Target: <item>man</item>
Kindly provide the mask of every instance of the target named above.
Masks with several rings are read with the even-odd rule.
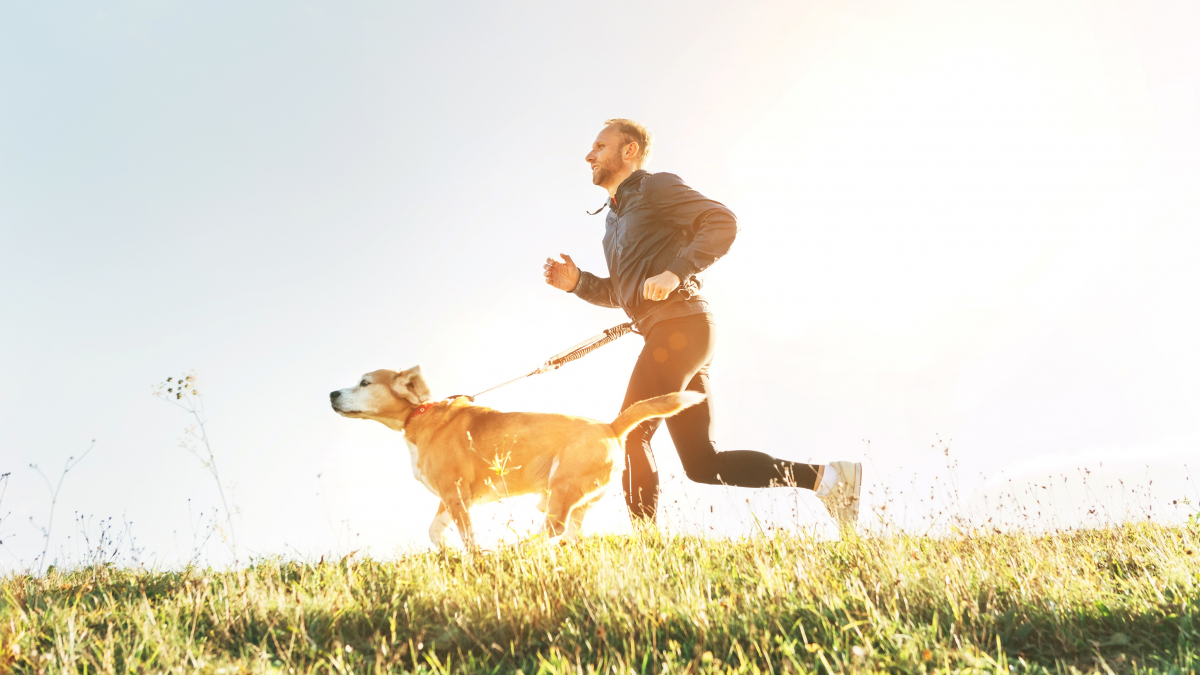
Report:
[[[593,183],[608,191],[606,229],[602,244],[610,273],[606,279],[579,270],[569,255],[561,254],[561,261],[548,257],[543,272],[547,283],[596,305],[624,309],[646,342],[631,375],[622,409],[654,396],[688,389],[709,394],[708,368],[714,353],[714,319],[705,300],[698,293],[702,283],[698,275],[728,251],[738,231],[735,215],[724,205],[704,197],[670,173],[649,173],[642,168],[649,157],[650,134],[644,127],[628,119],[609,119],[585,158],[591,167]],[[712,397],[665,421],[688,477],[699,483],[754,487],[794,486],[814,490],[839,525],[853,527],[857,519],[861,481],[861,463],[835,462],[820,466],[780,460],[759,452],[745,450],[718,452],[712,439]],[[640,424],[626,439],[626,464],[622,482],[631,516],[636,520],[655,521],[659,482],[650,441],[661,420]]]

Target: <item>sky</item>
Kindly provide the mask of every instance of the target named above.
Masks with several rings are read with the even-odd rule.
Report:
[[[7,3],[0,9],[0,441],[0,569],[26,569],[42,550],[49,521],[51,559],[82,561],[101,537],[120,537],[123,557],[161,566],[228,557],[228,542],[204,538],[220,500],[211,474],[180,443],[190,422],[180,410],[150,395],[155,382],[192,371],[200,378],[212,448],[231,504],[239,556],[311,557],[362,550],[381,557],[423,548],[437,501],[412,477],[402,437],[378,424],[334,415],[327,395],[374,369],[421,365],[435,396],[481,390],[534,368],[547,357],[625,318],[544,285],[541,261],[562,252],[603,277],[603,217],[586,215],[605,200],[582,159],[606,117],[637,118],[655,134],[650,171],[669,171],[736,212],[742,230],[731,252],[705,274],[719,328],[713,375],[719,448],[762,450],[786,459],[864,461],[871,510],[915,527],[934,522],[949,501],[981,520],[1015,518],[1003,495],[1026,495],[1025,526],[1087,524],[1093,501],[1107,518],[1181,517],[1200,497],[1200,265],[1200,7],[1192,2],[1090,3],[1048,0],[1013,3],[901,2],[407,3]],[[666,433],[653,441],[664,480],[664,529],[738,537],[763,526],[828,528],[812,494],[687,484]],[[479,401],[494,408],[615,418],[641,338],[632,335],[556,372],[516,383]],[[483,508],[484,539],[509,540],[535,521],[530,499]],[[629,531],[616,490],[588,519],[592,532]],[[50,521],[51,496],[65,462],[89,449],[93,450],[64,477]]]

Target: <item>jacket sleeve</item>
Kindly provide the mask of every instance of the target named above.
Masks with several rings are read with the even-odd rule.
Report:
[[[663,221],[672,228],[686,232],[689,236],[690,241],[667,266],[667,270],[674,272],[682,282],[706,269],[729,250],[738,232],[736,216],[723,204],[705,197],[687,185],[677,175],[666,173],[657,173],[648,180],[649,193],[653,203]]]
[[[610,278],[601,278],[585,271],[581,271],[579,280],[572,293],[592,304],[604,307],[613,308],[620,307]]]

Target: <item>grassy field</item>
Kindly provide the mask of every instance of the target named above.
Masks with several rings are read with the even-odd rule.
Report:
[[[791,534],[727,540],[652,535],[590,538],[573,546],[510,548],[469,556],[454,552],[409,555],[387,562],[349,559],[319,564],[264,559],[240,571],[191,570],[164,572],[103,567],[0,578],[0,672],[476,672],[871,672],[949,672],[963,670],[1030,672],[1194,672],[1200,668],[1200,528],[1143,524],[1053,535],[985,534],[938,539],[904,535],[824,541]]]

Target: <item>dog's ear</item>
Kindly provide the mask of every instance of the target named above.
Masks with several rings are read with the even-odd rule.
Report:
[[[416,406],[430,399],[430,391],[421,374],[419,365],[406,370],[399,371],[393,379],[392,388],[397,396],[410,402]]]

